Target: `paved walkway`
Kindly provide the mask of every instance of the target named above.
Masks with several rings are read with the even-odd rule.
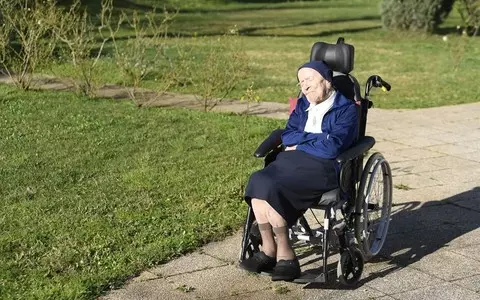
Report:
[[[241,234],[237,233],[223,241],[207,245],[198,251],[147,271],[132,279],[123,288],[112,291],[102,298],[106,300],[127,299],[340,299],[446,299],[480,299],[480,103],[416,110],[392,110],[372,109],[369,113],[367,132],[376,138],[375,150],[381,151],[391,164],[394,187],[392,220],[386,243],[380,255],[366,265],[360,284],[356,289],[346,289],[333,282],[323,285],[301,285],[289,283],[272,283],[269,277],[248,274],[236,267],[240,246]],[[201,108],[193,96],[166,94],[159,96],[149,91],[145,92],[150,100],[142,102],[143,105]],[[249,112],[256,115],[275,118],[287,118],[288,105],[277,103],[258,103],[248,108]],[[318,255],[307,252],[300,254],[303,271],[321,267]],[[214,110],[223,111],[246,112],[247,104],[234,101],[225,101]],[[99,96],[118,98],[125,98],[126,94],[122,88],[111,86],[99,90]],[[51,79],[40,83],[39,87],[47,89],[69,89],[66,85]],[[332,257],[330,267],[335,278],[336,258]]]
[[[224,241],[207,245],[198,251],[142,273],[139,277],[133,279],[121,289],[113,291],[103,298],[108,300],[121,299],[343,299],[480,299],[480,103],[419,110],[393,110],[371,109],[366,131],[377,139],[375,150],[381,151],[390,162],[394,176],[394,205],[389,235],[381,254],[373,261],[366,264],[360,286],[354,289],[345,289],[334,282],[324,285],[304,285],[271,282],[269,277],[248,274],[236,267],[240,246],[241,236],[240,232]],[[321,267],[318,255],[301,254],[302,270]],[[277,104],[270,116],[286,118],[287,105]],[[271,107],[258,103],[254,110],[268,112]],[[330,268],[335,275],[336,257],[331,260]],[[227,105],[218,107],[225,110]]]

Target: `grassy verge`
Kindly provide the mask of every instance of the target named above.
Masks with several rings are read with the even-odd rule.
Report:
[[[174,109],[136,109],[132,103],[79,98],[68,93],[34,92],[24,93],[0,84],[2,119],[0,129],[0,175],[2,208],[0,212],[0,293],[2,299],[91,299],[104,290],[117,285],[129,276],[147,267],[193,249],[208,241],[219,239],[237,229],[244,218],[245,207],[241,199],[246,178],[253,170],[261,167],[261,162],[252,158],[251,153],[258,143],[272,129],[284,124],[278,121],[249,118],[247,129],[243,117],[239,116]]]
[[[296,68],[308,59],[311,45],[319,40],[334,43],[339,36],[343,36],[356,47],[355,75],[362,85],[371,74],[378,74],[391,83],[394,89],[388,94],[379,93],[374,99],[377,107],[386,108],[418,108],[480,101],[480,87],[472,84],[480,74],[474,66],[480,64],[480,39],[457,36],[454,32],[454,27],[461,22],[458,15],[454,10],[437,35],[428,36],[386,31],[382,29],[378,8],[378,0],[363,1],[349,0],[317,1],[278,3],[224,4],[220,1],[200,2],[195,6],[186,2],[169,32],[180,37],[169,40],[171,57],[175,57],[175,48],[179,45],[193,47],[192,55],[198,56],[195,63],[202,65],[201,55],[217,37],[236,25],[240,36],[242,46],[248,56],[250,69],[247,78],[241,81],[227,97],[239,99],[253,80],[261,101],[285,102],[288,97],[296,95]],[[120,84],[122,80],[107,54],[103,62],[107,66],[101,81]],[[156,88],[164,70],[160,69],[157,75],[146,78],[142,85],[148,88]],[[197,93],[192,85],[180,83],[169,88],[172,92]],[[64,64],[53,68],[57,71],[62,68],[69,68]],[[149,1],[136,1],[148,7]],[[121,36],[129,36],[129,31],[122,31]],[[444,33],[448,38],[447,42],[443,40]]]

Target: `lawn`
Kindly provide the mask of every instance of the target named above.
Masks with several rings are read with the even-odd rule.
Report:
[[[80,98],[70,93],[46,92],[22,92],[0,84],[0,110],[2,114],[0,130],[0,175],[2,208],[0,212],[0,299],[90,299],[107,289],[116,286],[128,277],[150,266],[191,250],[206,242],[219,239],[237,230],[245,218],[246,208],[242,200],[243,186],[252,171],[261,167],[262,161],[252,157],[254,147],[273,129],[283,126],[283,122],[250,117],[175,109],[138,109],[131,102]]]
[[[383,108],[418,108],[480,101],[480,86],[472,84],[480,74],[480,69],[475,67],[480,64],[480,39],[457,36],[454,27],[461,22],[458,13],[453,11],[438,33],[430,36],[421,34],[393,32],[382,29],[377,0],[358,1],[354,0],[292,2],[284,3],[247,3],[231,2],[224,4],[220,1],[187,1],[182,3],[172,0],[155,3],[180,6],[180,11],[170,29],[170,34],[177,37],[168,40],[170,55],[175,56],[174,49],[179,45],[188,45],[193,48],[192,56],[199,56],[224,33],[236,25],[239,35],[238,42],[248,58],[249,69],[246,77],[226,97],[240,99],[252,81],[261,101],[285,102],[288,97],[296,95],[296,68],[308,59],[311,45],[318,41],[335,42],[340,35],[356,47],[356,56],[354,74],[362,85],[371,74],[378,74],[393,85],[393,91],[388,94],[378,93],[375,98],[375,106]],[[106,71],[102,73],[101,81],[120,84],[123,79],[107,54],[104,61]],[[195,86],[182,83],[169,87],[169,91],[196,94]],[[154,89],[158,87],[162,75],[161,70],[153,76],[147,77],[142,86]],[[148,10],[154,1],[136,1],[138,9]],[[130,31],[123,31],[119,34],[124,37],[131,35]],[[197,57],[194,63],[200,66],[205,63]],[[449,40],[442,40],[445,34]],[[60,67],[69,69],[65,64]]]

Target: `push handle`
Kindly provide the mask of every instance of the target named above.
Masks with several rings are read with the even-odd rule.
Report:
[[[390,91],[391,89],[391,85],[385,81],[379,76],[378,75],[375,75],[371,76],[372,85],[375,87],[383,88],[381,89],[385,91]]]
[[[381,77],[377,75],[377,79],[379,82],[381,86],[382,90],[386,91],[390,91],[391,90],[391,86],[388,82],[384,81]]]
[[[365,98],[369,97],[370,92],[373,87],[381,88],[382,90],[386,92],[391,90],[391,85],[387,82],[382,79],[379,75],[371,75],[367,80],[365,88]]]

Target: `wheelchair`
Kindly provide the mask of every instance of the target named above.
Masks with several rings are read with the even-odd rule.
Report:
[[[337,277],[341,284],[348,286],[356,285],[361,277],[365,263],[379,253],[386,239],[390,218],[392,202],[392,178],[390,166],[382,154],[378,152],[370,155],[364,166],[363,162],[376,142],[373,137],[365,135],[368,109],[374,105],[369,96],[372,88],[380,88],[388,92],[392,87],[378,75],[371,75],[366,82],[364,97],[360,96],[360,88],[356,79],[350,74],[354,65],[354,46],[347,44],[341,36],[335,45],[317,41],[312,47],[310,60],[323,60],[333,69],[333,85],[345,96],[357,104],[359,118],[359,134],[353,145],[335,159],[339,165],[338,188],[324,193],[310,209],[320,210],[324,211],[324,218],[322,223],[315,217],[317,228],[313,229],[305,217],[305,212],[289,230],[290,238],[295,247],[304,245],[319,249],[323,262],[320,275],[304,274],[293,282],[300,283],[328,283],[327,259],[335,248],[340,256],[337,266]],[[261,238],[252,208],[249,206],[243,232],[240,256],[240,262],[258,252],[262,243]],[[263,141],[254,153],[255,158],[264,158],[265,167],[274,160],[278,154],[286,148],[281,144],[282,128],[272,132],[268,138]],[[335,237],[339,239],[335,244],[330,242]]]

